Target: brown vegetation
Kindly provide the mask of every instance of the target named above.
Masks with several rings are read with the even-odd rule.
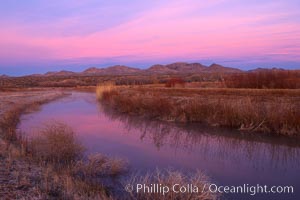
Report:
[[[174,74],[166,75],[168,74],[134,75],[99,75],[77,76],[30,76],[16,77],[0,78],[0,91],[15,88],[26,88],[49,87],[59,87],[68,88],[92,86],[107,82],[113,82],[117,85],[136,85],[155,84],[159,83],[164,84],[169,80],[173,78],[177,78],[179,77],[186,82],[203,82],[220,81],[222,76],[221,74],[217,73],[206,73],[202,74],[182,74],[178,75]]]
[[[1,133],[2,138],[11,142],[18,142],[20,135],[18,135],[16,131],[16,127],[19,122],[21,114],[25,112],[29,112],[30,110],[35,109],[41,105],[50,101],[52,101],[65,95],[67,94],[62,93],[52,93],[54,94],[49,93],[51,94],[46,94],[45,97],[41,96],[37,99],[31,101],[25,102],[27,101],[13,103],[13,104],[12,108],[3,113],[0,119],[0,123]]]
[[[88,156],[88,160],[86,161],[80,160],[82,161],[77,162],[72,170],[72,172],[73,176],[74,176],[92,184],[96,182],[95,180],[99,179],[99,177],[105,178],[110,176],[112,177],[116,177],[123,174],[127,171],[127,165],[128,167],[127,161],[124,160],[119,158],[113,158],[97,153],[99,154],[93,154]]]
[[[43,129],[39,130],[38,134],[29,141],[27,153],[31,154],[35,160],[39,162],[43,162],[43,164],[52,164],[55,168],[59,168],[73,165],[77,161],[82,158],[83,154],[84,147],[76,140],[73,130],[69,127],[62,123],[58,122],[54,123],[47,123]]]
[[[185,85],[185,81],[181,78],[172,78],[168,80],[165,85],[167,87],[176,87],[174,86],[184,87]]]
[[[282,89],[286,88],[293,89],[300,88],[300,71],[284,70],[262,70],[262,71],[247,73],[233,74],[226,77],[225,78],[225,83],[227,87],[232,88],[260,88],[258,89],[265,88],[275,88]]]
[[[177,89],[155,88],[144,87],[142,88],[124,88],[121,90],[117,89],[109,91],[103,93],[104,98],[100,101],[120,112],[143,116],[156,119],[174,121],[207,123],[216,126],[225,126],[247,131],[252,131],[272,133],[292,136],[299,135],[300,131],[300,90],[269,90],[213,89]]]
[[[98,85],[98,87],[96,89],[96,94],[98,99],[101,100],[102,98],[106,98],[102,96],[106,94],[106,93],[111,91],[116,87],[114,83],[112,82],[107,82],[105,83],[104,83],[100,85]]]

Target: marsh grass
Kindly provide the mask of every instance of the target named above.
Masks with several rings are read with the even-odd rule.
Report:
[[[65,124],[58,122],[53,122],[51,123],[47,123],[29,142],[29,146],[28,151],[38,162],[49,163],[53,164],[56,167],[62,167],[69,166],[73,164],[77,161],[83,157],[84,148],[79,142],[75,136],[75,134],[72,129]]]
[[[21,114],[25,110],[24,107],[19,106],[9,111],[4,113],[3,116],[0,121],[0,126],[2,130],[2,138],[10,142],[14,142],[17,141],[18,138],[16,133],[15,128],[19,122],[19,118]]]
[[[268,133],[292,136],[299,136],[300,130],[300,98],[299,91],[283,90],[263,90],[263,91],[248,89],[211,89],[207,90],[183,89],[169,89],[153,88],[133,89],[127,88],[127,89],[108,91],[104,92],[106,97],[99,101],[119,112],[142,116],[155,119],[184,122],[192,122],[207,123],[214,126],[223,126],[253,132],[264,132]]]
[[[99,84],[97,85],[96,90],[96,95],[98,100],[104,99],[103,98],[103,96],[105,93],[112,92],[116,87],[114,82],[104,82],[106,83]]]
[[[36,100],[31,102],[24,103],[22,102],[16,103],[13,107],[2,114],[0,121],[1,136],[6,140],[13,143],[17,144],[21,142],[23,138],[17,133],[16,128],[20,120],[20,117],[22,114],[32,112],[38,109],[41,105],[66,95],[66,94],[62,93],[58,93],[60,94],[49,95],[49,97],[41,98],[40,100]]]
[[[43,167],[42,178],[39,185],[39,189],[45,200],[46,199],[103,199],[111,199],[108,194],[108,193],[103,185],[94,183],[94,185],[84,180],[79,179],[71,174],[70,170],[66,170],[58,172],[54,170],[51,166]]]
[[[300,71],[298,70],[278,70],[274,69],[272,70],[263,70],[255,72],[242,73],[232,74],[225,76],[225,80],[224,81],[227,87],[234,88],[288,88],[293,89],[300,88]]]
[[[73,176],[80,180],[90,184],[91,185],[101,185],[105,185],[105,181],[109,181],[107,180],[110,179],[118,178],[118,176],[123,175],[127,172],[128,168],[128,163],[126,160],[118,158],[114,158],[103,155],[99,153],[95,154],[89,155],[87,160],[85,161],[82,160],[76,163],[74,167],[72,168],[72,172]]]

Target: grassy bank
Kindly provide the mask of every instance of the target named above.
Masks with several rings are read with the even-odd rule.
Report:
[[[114,178],[124,171],[126,163],[119,159],[111,158],[101,155],[93,155],[86,159],[83,158],[84,148],[78,141],[72,129],[66,125],[58,122],[49,123],[39,130],[35,136],[31,138],[24,137],[24,133],[19,132],[16,128],[20,120],[20,116],[25,113],[36,111],[41,105],[67,95],[62,92],[38,91],[13,92],[1,93],[1,107],[3,107],[0,114],[0,153],[1,166],[0,175],[0,193],[1,197],[11,199],[25,198],[30,199],[111,199],[109,190],[101,181]]]
[[[172,121],[207,123],[214,126],[220,126],[229,127],[246,131],[264,132],[268,133],[292,136],[298,136],[300,133],[300,90],[268,89],[187,89],[142,87],[128,88],[118,88],[112,89],[111,86],[109,90],[103,89],[98,97],[99,101],[111,107],[119,112],[142,116],[156,119]]]

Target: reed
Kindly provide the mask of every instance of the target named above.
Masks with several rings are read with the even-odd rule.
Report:
[[[234,88],[286,88],[293,89],[300,88],[300,71],[298,70],[276,70],[272,69],[274,70],[263,70],[256,72],[241,73],[233,74],[226,76],[225,75],[225,80],[224,80],[227,87]]]
[[[87,182],[91,184],[97,183],[97,184],[101,185],[101,181],[96,182],[98,178],[116,177],[125,173],[128,169],[128,163],[126,160],[118,158],[114,158],[103,155],[103,154],[98,153],[96,154],[89,155],[87,161],[82,160],[76,163],[72,169],[72,172],[73,176],[83,181]]]
[[[119,112],[133,115],[137,115],[154,119],[173,121],[207,123],[214,126],[224,126],[251,132],[261,132],[291,136],[298,136],[300,132],[300,106],[299,102],[300,98],[298,91],[283,90],[277,91],[258,91],[250,89],[231,89],[201,90],[179,89],[163,89],[159,88],[145,89],[132,89],[129,88],[121,90],[109,91],[105,95],[109,97],[99,101]]]
[[[60,122],[56,122],[54,123],[49,123],[44,126],[44,128],[39,131],[38,135],[34,136],[30,141],[28,150],[30,154],[32,154],[34,159],[35,159],[39,162],[46,163],[50,163],[57,168],[69,166],[73,164],[77,161],[82,158],[84,147],[80,144],[76,138],[72,129],[65,124]]]
[[[45,96],[31,102],[19,102],[15,103],[12,107],[3,113],[0,119],[0,128],[1,132],[0,133],[3,138],[8,141],[17,144],[21,142],[22,142],[22,137],[17,133],[16,128],[20,120],[20,117],[23,113],[30,112],[39,108],[39,106],[46,103],[62,97],[68,94],[64,93],[55,93],[53,94],[49,93],[51,94]]]
[[[104,82],[106,83],[99,84],[97,85],[96,90],[96,95],[98,100],[101,100],[103,98],[103,94],[109,92],[113,91],[116,87],[114,83],[112,82]]]

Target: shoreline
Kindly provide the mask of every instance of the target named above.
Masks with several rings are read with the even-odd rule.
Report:
[[[20,92],[1,92],[0,95],[1,101],[0,126],[1,130],[0,139],[0,156],[1,162],[0,181],[1,185],[0,192],[0,197],[11,199],[30,198],[43,199],[43,194],[38,190],[39,185],[37,185],[36,180],[43,178],[43,174],[45,169],[37,164],[32,162],[29,157],[25,155],[25,142],[16,130],[16,127],[19,121],[21,115],[25,112],[31,111],[38,108],[41,105],[60,98],[68,94],[58,90],[56,91],[27,91],[20,94]]]

